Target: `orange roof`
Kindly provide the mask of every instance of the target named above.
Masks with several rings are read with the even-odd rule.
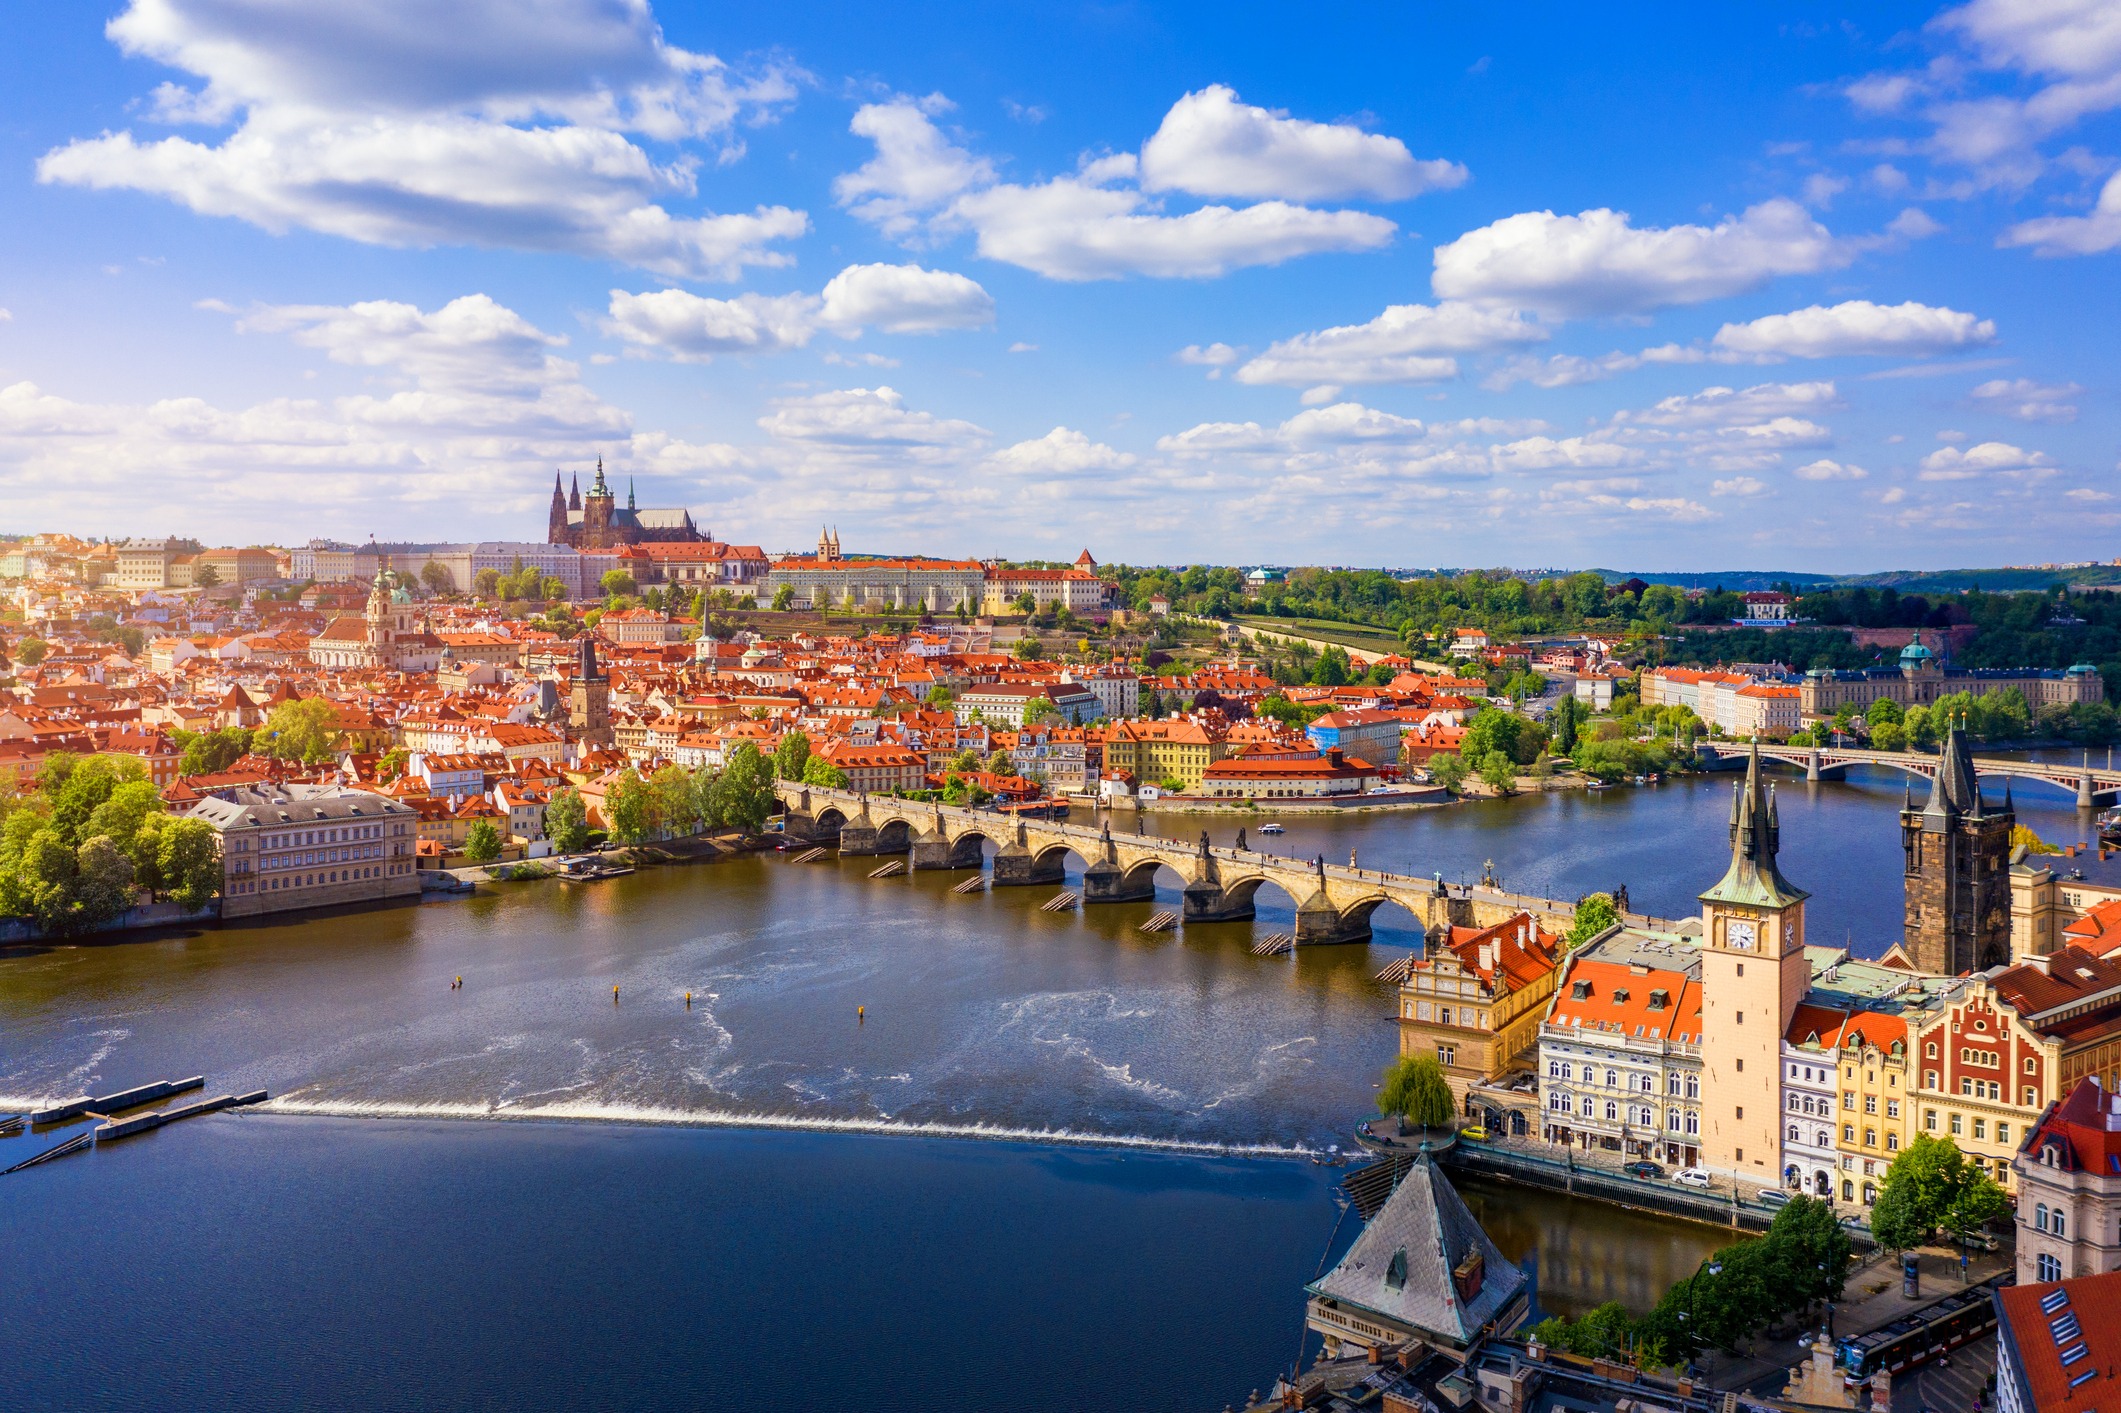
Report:
[[[1615,1032],[1632,1038],[1669,1039],[1691,1044],[1701,1043],[1701,986],[1684,971],[1653,968],[1641,972],[1626,964],[1580,957],[1571,966],[1548,1017],[1549,1023]],[[1653,998],[1663,1002],[1653,1009]]]

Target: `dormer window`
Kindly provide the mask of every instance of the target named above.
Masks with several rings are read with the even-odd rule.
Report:
[[[1649,992],[1648,1007],[1650,1011],[1661,1011],[1669,1008],[1670,1002],[1670,994],[1667,989],[1657,988]]]
[[[1589,999],[1592,994],[1592,983],[1587,980],[1579,980],[1573,983],[1572,992],[1572,998],[1579,1001]]]
[[[1615,988],[1611,993],[1611,1000],[1614,1005],[1623,1005],[1629,1000],[1630,992],[1628,988]]]
[[[1394,1290],[1403,1289],[1407,1280],[1408,1264],[1405,1248],[1399,1248],[1392,1256],[1385,1275],[1385,1282],[1388,1288]]]

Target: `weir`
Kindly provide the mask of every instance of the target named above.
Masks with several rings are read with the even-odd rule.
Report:
[[[1187,923],[1251,920],[1257,889],[1272,882],[1296,902],[1296,946],[1367,942],[1375,910],[1389,902],[1405,908],[1430,934],[1454,926],[1490,927],[1525,912],[1552,930],[1565,931],[1573,922],[1575,902],[1509,893],[1491,885],[1449,885],[1439,875],[1427,878],[1261,853],[1248,848],[1241,829],[1234,847],[1216,847],[1205,830],[1195,845],[1145,834],[1113,834],[1109,822],[1096,829],[1071,823],[782,782],[776,786],[788,835],[817,847],[836,842],[841,855],[894,855],[912,870],[981,868],[985,843],[994,842],[993,887],[1061,884],[1070,854],[1082,862],[1082,904],[1152,901],[1157,870],[1168,867],[1183,880],[1180,914]],[[1673,927],[1668,920],[1629,914],[1624,921],[1655,930]]]

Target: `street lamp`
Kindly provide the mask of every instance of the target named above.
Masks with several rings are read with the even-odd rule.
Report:
[[[1695,1286],[1704,1270],[1712,1277],[1720,1275],[1723,1269],[1723,1265],[1712,1257],[1697,1266],[1696,1272],[1687,1280],[1687,1309],[1679,1313],[1679,1318],[1686,1323],[1689,1341],[1694,1338],[1692,1319],[1695,1312]]]

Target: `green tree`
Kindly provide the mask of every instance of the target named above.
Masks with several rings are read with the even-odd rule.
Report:
[[[967,775],[980,772],[983,768],[982,761],[976,750],[966,748],[953,757],[946,769],[961,775]]]
[[[956,692],[947,685],[937,684],[929,689],[925,699],[926,705],[947,710],[953,705],[956,699]]]
[[[1621,919],[1617,905],[1612,895],[1600,892],[1587,895],[1576,905],[1572,925],[1566,939],[1566,946],[1571,949],[1581,946],[1620,923]]]
[[[402,746],[395,746],[379,756],[376,765],[378,778],[384,780],[395,780],[403,775],[409,763],[410,752]]]
[[[646,841],[654,826],[654,799],[648,785],[630,768],[607,784],[604,812],[614,838],[621,844],[632,845]]]
[[[794,600],[794,592],[792,586],[784,583],[776,588],[771,601],[771,608],[775,611],[786,611],[790,609]]]
[[[491,567],[480,569],[475,575],[473,585],[476,596],[482,599],[491,600],[495,598],[499,588],[501,576],[498,570]]]
[[[45,641],[34,637],[27,637],[16,643],[13,654],[15,660],[23,666],[34,667],[41,663],[48,654],[49,646]]]
[[[1508,795],[1514,791],[1517,772],[1517,767],[1508,754],[1499,750],[1489,752],[1480,765],[1479,772],[1482,781],[1499,794]]]
[[[205,733],[174,732],[171,739],[181,747],[179,770],[182,775],[218,774],[227,770],[240,758],[251,751],[252,733],[248,729],[233,726]]]
[[[538,581],[537,597],[547,603],[563,603],[569,596],[569,590],[566,582],[557,576],[546,576]]]
[[[1579,723],[1587,709],[1571,694],[1560,697],[1553,711],[1552,748],[1557,755],[1572,755],[1577,745]]]
[[[805,767],[811,755],[811,744],[807,735],[799,730],[786,734],[777,745],[773,754],[773,761],[776,778],[786,780],[804,779]]]
[[[1430,1128],[1449,1126],[1455,1114],[1455,1102],[1440,1063],[1433,1054],[1403,1056],[1384,1071],[1376,1102],[1381,1114],[1403,1116],[1409,1123]]]
[[[253,737],[252,750],[275,758],[299,760],[311,764],[320,764],[333,759],[335,706],[320,696],[281,703],[275,707]]]
[[[1426,766],[1435,782],[1439,784],[1452,793],[1459,793],[1462,789],[1467,772],[1464,759],[1458,754],[1450,752],[1438,752],[1430,757]]]
[[[208,588],[218,586],[220,582],[219,573],[211,563],[201,562],[195,564],[192,582],[195,587]]]
[[[1906,709],[1903,722],[1908,746],[1915,749],[1929,749],[1937,746],[1941,733],[1937,717],[1928,707],[1918,705]]]
[[[464,848],[465,857],[474,864],[488,864],[499,858],[503,845],[500,829],[490,820],[481,819],[474,822],[468,832]]]
[[[567,786],[555,792],[547,803],[544,822],[545,833],[557,850],[563,853],[578,853],[587,843],[589,829],[585,804],[577,790]]]
[[[2008,1208],[2008,1198],[1978,1165],[1968,1163],[1954,1141],[1919,1133],[1892,1163],[1886,1174],[1872,1217],[1872,1233],[1882,1246],[1903,1250],[1924,1243],[1939,1227],[1960,1236],[2000,1217]]]
[[[1037,636],[1028,632],[1017,640],[1012,651],[1017,658],[1028,661],[1041,659],[1044,653]]]
[[[638,587],[632,575],[624,570],[614,569],[604,573],[599,580],[599,586],[606,597],[632,596],[638,592]]]
[[[806,760],[801,777],[804,784],[817,787],[843,790],[848,788],[848,778],[845,773],[822,756],[812,755]]]
[[[157,871],[161,890],[186,910],[202,909],[223,887],[223,870],[216,831],[203,820],[187,817],[168,820],[158,832]]]
[[[673,764],[664,766],[648,779],[653,798],[656,831],[666,836],[683,836],[697,833],[704,814],[698,809],[691,776],[680,767]]]
[[[1016,773],[1015,763],[1009,752],[998,748],[988,756],[981,768],[987,773],[1000,777],[1013,777]]]
[[[93,927],[109,923],[135,905],[137,898],[132,860],[110,837],[98,834],[86,839],[77,851],[74,907],[79,925]]]
[[[779,805],[773,790],[773,775],[770,760],[747,740],[732,749],[715,785],[715,817],[725,825],[737,827],[754,834],[762,830],[766,821]]]
[[[423,566],[420,572],[420,581],[431,595],[439,596],[453,592],[455,588],[455,582],[451,571],[437,560],[430,558]]]

